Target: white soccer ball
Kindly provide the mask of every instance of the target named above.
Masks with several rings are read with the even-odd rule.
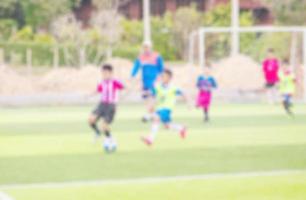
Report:
[[[105,152],[110,153],[115,152],[117,149],[117,145],[115,141],[113,141],[105,140],[103,144],[103,149],[104,147]]]

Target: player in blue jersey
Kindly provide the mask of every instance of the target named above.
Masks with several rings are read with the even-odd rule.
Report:
[[[158,53],[153,51],[151,42],[144,42],[143,47],[143,51],[135,61],[134,66],[132,70],[131,77],[135,78],[139,72],[141,74],[142,86],[142,95],[146,102],[147,112],[147,114],[143,117],[143,121],[147,121],[151,119],[152,113],[154,112],[154,108],[152,102],[150,98],[150,92],[154,87],[156,81],[161,73],[163,72],[164,68],[164,64],[163,59]]]
[[[211,103],[212,97],[212,91],[217,88],[217,83],[215,79],[211,74],[210,68],[209,67],[205,67],[203,71],[204,71],[203,74],[198,77],[197,82],[198,93],[197,102],[197,107],[203,109],[204,117],[204,121],[207,122],[209,121],[209,111]]]

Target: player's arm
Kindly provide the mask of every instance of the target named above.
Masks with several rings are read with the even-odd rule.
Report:
[[[96,90],[93,91],[87,94],[86,97],[90,98],[95,96],[98,95],[98,94],[103,92],[103,88],[101,84],[98,84]]]
[[[200,77],[199,76],[196,83],[196,87],[199,89],[201,89],[201,82],[202,78]]]
[[[136,77],[140,69],[141,65],[141,63],[139,59],[136,59],[134,63],[133,69],[132,69],[131,73],[131,77],[134,78]]]
[[[114,82],[114,87],[119,90],[121,90],[125,89],[125,87],[123,83],[117,80],[115,81]]]
[[[219,88],[218,87],[218,83],[215,78],[212,77],[211,81],[212,83],[212,87],[215,89]]]
[[[161,74],[164,70],[164,62],[163,58],[159,55],[157,59],[157,63],[159,74]]]
[[[176,96],[180,97],[187,105],[189,102],[189,100],[187,96],[182,90],[178,89],[176,91]]]
[[[153,88],[149,91],[150,102],[152,103],[152,106],[156,106],[157,102],[156,99],[157,94],[157,90],[155,87]]]

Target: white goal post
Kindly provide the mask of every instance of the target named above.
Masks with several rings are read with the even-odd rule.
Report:
[[[235,36],[231,38],[235,38],[238,36],[237,40],[232,41],[232,55],[239,54],[239,43],[240,39],[239,38],[240,33],[276,33],[280,32],[295,33],[303,33],[303,57],[304,75],[303,73],[304,81],[303,85],[304,91],[304,99],[306,102],[306,27],[285,27],[263,26],[256,26],[254,27],[240,27],[236,28],[230,27],[201,27],[198,31],[191,33],[190,37],[189,46],[189,62],[192,66],[195,62],[194,57],[194,52],[195,42],[196,37],[199,37],[199,66],[204,67],[206,63],[206,55],[205,57],[206,52],[205,45],[206,35],[210,33],[230,33]]]
[[[235,55],[239,54],[240,38],[240,33],[275,33],[279,32],[296,33],[303,33],[303,64],[304,68],[303,73],[304,81],[303,85],[304,93],[304,99],[306,102],[306,27],[300,26],[291,26],[287,27],[273,26],[260,26],[244,27],[240,27],[239,20],[240,8],[239,4],[239,0],[231,0],[231,6],[232,10],[231,19],[231,26],[227,27],[202,27],[198,30],[191,33],[189,39],[189,62],[192,66],[195,63],[194,56],[196,37],[199,37],[198,42],[199,48],[198,46],[199,54],[198,52],[199,60],[199,66],[204,67],[206,63],[205,51],[206,53],[205,45],[206,35],[210,33],[227,33],[231,34],[232,40],[231,55]]]

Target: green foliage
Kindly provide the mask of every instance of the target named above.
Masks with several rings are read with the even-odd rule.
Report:
[[[231,8],[230,4],[222,4],[218,6],[209,11],[204,14],[203,23],[204,26],[210,26],[219,27],[230,26],[231,22]]]
[[[143,25],[141,21],[131,20],[123,19],[121,20],[121,24],[123,31],[123,32],[121,36],[121,42],[124,44],[139,44],[142,42],[143,36]]]
[[[305,13],[306,7],[306,0],[280,0],[282,1],[276,0],[268,0],[275,15],[276,15],[276,19],[279,24],[286,25],[306,25],[306,11]]]
[[[37,33],[39,34],[35,34],[34,37],[34,41],[39,43],[48,44],[55,44],[56,42],[55,38],[51,35],[47,33]]]
[[[5,59],[10,62],[12,62],[17,65],[22,65],[26,64],[26,53],[27,49],[31,49],[32,50],[33,58],[33,65],[36,66],[52,66],[53,53],[52,55],[53,46],[49,45],[46,45],[30,41],[32,42],[4,42],[0,43],[0,48],[3,48],[5,53]]]
[[[138,45],[134,46],[121,45],[117,47],[113,50],[113,56],[116,57],[124,58],[128,59],[132,61],[135,60],[135,59],[139,54],[140,45],[139,47]]]
[[[172,33],[174,37],[175,44],[175,48],[179,49],[178,50],[179,58],[184,59],[186,59],[188,55],[189,36],[191,32],[197,29],[202,25],[201,23],[202,15],[196,8],[195,4],[194,6],[186,7],[179,8],[173,16],[173,26]]]
[[[249,54],[253,57],[256,58],[256,55],[254,55],[251,53],[257,53],[249,50],[253,47],[252,43],[256,42],[257,39],[259,39],[259,37],[257,37],[256,33],[242,33],[244,34],[240,34],[240,49],[241,53]],[[255,22],[252,16],[252,13],[250,12],[242,12],[240,15],[240,26],[245,27],[254,25]]]
[[[66,13],[70,12],[73,6],[76,6],[73,4],[77,4],[77,2],[76,1],[68,0],[54,0],[50,1],[40,0],[25,0],[21,1],[24,12],[26,24],[34,28],[35,29],[42,26],[48,28],[49,23],[56,17]]]
[[[7,40],[10,36],[12,34],[13,30],[17,28],[17,22],[15,20],[9,19],[3,19],[1,20],[0,21],[0,40]]]
[[[177,48],[175,48],[175,44],[174,39],[172,34],[172,30],[173,24],[172,15],[169,13],[162,17],[152,17],[152,38],[154,45],[154,49],[158,51],[165,59],[170,60],[177,60]],[[133,59],[138,55],[140,49],[140,45],[143,41],[143,26],[142,21],[130,20],[124,19],[120,21],[123,31],[121,38],[121,45],[115,49],[115,55],[124,55],[125,58],[132,58],[132,55],[136,55]],[[130,47],[135,46],[132,48]],[[128,49],[131,48],[131,50]]]
[[[288,58],[288,56],[290,53],[290,48],[291,38],[291,34],[289,33],[268,33],[266,34],[262,34],[257,36],[257,39],[250,42],[245,50],[245,53],[252,56],[255,60],[260,61],[261,61],[266,57],[266,53],[269,47],[270,48],[274,48],[276,56],[277,56],[282,59],[284,58]]]
[[[216,60],[228,55],[231,47],[231,38],[229,34],[208,34],[206,42],[207,54],[206,56],[212,60]],[[204,18],[204,25],[206,26],[223,27],[230,26],[231,22],[231,8],[230,4],[224,4],[216,7],[208,12],[205,13]],[[240,47],[243,52],[248,52],[245,50],[256,38],[256,34],[252,33],[250,34],[241,34],[241,40]],[[240,15],[240,26],[251,26],[255,23],[251,12],[242,12]]]
[[[152,19],[152,30],[153,28],[152,38],[154,45],[154,49],[158,51],[166,60],[177,60],[179,51],[178,52],[177,44],[174,39],[172,31],[173,29],[173,24],[172,15],[169,13],[164,16],[165,17],[159,18],[161,17],[156,17]]]
[[[20,30],[11,36],[10,41],[14,42],[15,40],[15,42],[20,41],[24,41],[22,42],[28,41],[28,42],[33,40],[34,36],[34,34],[33,30],[31,26],[26,26],[24,27]]]
[[[15,9],[15,6],[17,2],[17,0],[1,0],[0,5],[0,18],[3,17],[1,18],[5,18],[9,15],[12,15],[12,13]]]

